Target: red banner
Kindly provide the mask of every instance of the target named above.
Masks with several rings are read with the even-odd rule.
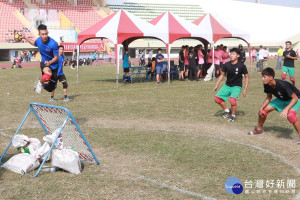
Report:
[[[103,43],[82,43],[84,44],[80,45],[80,50],[81,52],[94,51],[96,50],[101,51],[105,51],[105,44]],[[59,44],[64,46],[64,51],[69,52],[74,50],[75,49],[76,49],[77,44],[75,43],[61,43]]]

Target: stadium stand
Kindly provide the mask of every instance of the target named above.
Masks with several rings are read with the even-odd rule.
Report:
[[[0,3],[0,43],[14,43],[13,37],[15,32],[21,32],[21,33],[25,32],[29,32],[29,30],[24,26],[22,22],[17,19],[14,14],[15,11],[21,9],[19,8],[23,8],[27,7],[25,3],[21,0],[17,0],[13,3],[9,3],[5,0],[1,0]]]
[[[106,4],[114,11],[121,9],[123,9],[135,14],[137,16],[147,21],[149,21],[153,19],[163,13],[163,12],[170,11],[186,19],[186,20],[193,21],[204,15],[204,12],[200,5],[182,4],[170,4],[146,3],[124,2],[125,3],[117,4]]]

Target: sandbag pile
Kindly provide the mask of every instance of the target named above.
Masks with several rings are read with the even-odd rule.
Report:
[[[12,142],[13,147],[17,149],[19,153],[11,157],[3,166],[5,168],[20,174],[26,174],[35,169],[39,167],[40,165],[46,157],[50,149],[49,143],[52,144],[59,133],[59,128],[51,135],[47,135],[43,137],[44,143],[42,146],[38,138],[30,138],[25,135],[21,134],[16,135],[13,139]],[[52,154],[51,167],[59,168],[74,174],[80,174],[82,171],[81,163],[78,154],[73,147],[64,147],[62,137],[59,137],[54,145],[54,150],[53,148]],[[50,155],[49,155],[46,161],[50,161]]]

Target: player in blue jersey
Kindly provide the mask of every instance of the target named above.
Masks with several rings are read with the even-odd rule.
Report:
[[[58,60],[58,45],[56,41],[50,37],[49,38],[48,33],[47,26],[42,24],[38,26],[39,36],[36,40],[31,39],[24,35],[22,39],[24,39],[29,43],[34,46],[38,47],[39,50],[42,58],[41,59],[41,63],[42,76],[39,81],[37,78],[37,80],[34,87],[34,91],[38,93],[41,93],[43,87],[46,91],[52,92],[55,88],[57,80]]]
[[[68,98],[67,94],[67,90],[68,84],[65,76],[63,71],[64,53],[64,47],[65,46],[62,45],[58,46],[59,54],[58,62],[59,68],[58,66],[57,74],[59,82],[61,82],[63,86],[64,97],[64,101],[67,102],[72,101],[72,99]],[[54,97],[54,91],[55,91],[54,89],[51,93],[51,96],[50,101],[56,101],[56,99]]]

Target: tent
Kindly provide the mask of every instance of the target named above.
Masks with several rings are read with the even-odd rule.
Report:
[[[246,32],[233,26],[225,21],[221,19],[217,19],[212,15],[209,12],[193,22],[196,25],[202,30],[203,29],[207,30],[210,34],[210,38],[208,39],[212,45],[213,53],[213,63],[212,67],[208,70],[208,74],[205,78],[206,81],[211,80],[212,75],[214,70],[214,43],[218,41],[219,39],[224,38],[236,38],[240,39],[244,41],[248,44],[249,52],[249,56],[251,59],[251,55],[250,37],[249,33]],[[252,73],[252,63],[250,58],[250,69]]]
[[[170,56],[171,46],[173,42],[179,39],[184,38],[188,38],[197,39],[201,41],[205,46],[207,46],[209,42],[212,34],[205,29],[202,29],[194,24],[170,12],[165,12],[159,16],[149,22],[154,25],[159,35],[159,36],[166,45],[167,52],[168,58],[168,81],[170,84]]]
[[[119,66],[119,58],[120,46],[121,44],[128,45],[128,41],[130,40],[130,42],[138,38],[147,37],[160,39],[158,34],[156,32],[153,25],[145,21],[126,11],[121,9],[109,16],[98,22],[92,26],[78,34],[77,59],[77,83],[78,81],[78,74],[79,52],[79,46],[85,41],[89,39],[98,38],[107,38],[111,40],[115,45],[115,50],[117,69],[117,86],[118,88]]]

